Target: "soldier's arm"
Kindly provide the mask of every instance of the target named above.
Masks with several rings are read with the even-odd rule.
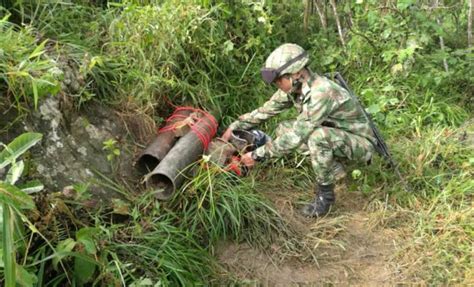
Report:
[[[312,95],[311,101],[308,105],[308,110],[299,115],[293,125],[291,130],[267,144],[257,149],[255,152],[258,157],[268,157],[279,156],[287,153],[296,148],[306,141],[313,131],[335,110],[339,107],[339,103],[331,97],[331,93],[326,91],[325,92],[317,91]]]
[[[240,116],[237,121],[233,122],[229,127],[231,129],[249,129],[257,125],[282,112],[292,106],[292,103],[289,97],[285,92],[279,90],[273,94],[273,95],[263,106],[256,109],[251,112],[245,114]]]

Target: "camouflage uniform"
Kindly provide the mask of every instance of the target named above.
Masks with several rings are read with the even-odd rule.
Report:
[[[347,91],[329,79],[314,74],[303,86],[301,95],[294,96],[279,90],[261,107],[249,113],[240,116],[238,120],[232,123],[230,129],[249,129],[293,106],[297,108],[299,114],[295,120],[283,122],[277,129],[277,138],[256,150],[256,154],[260,157],[267,157],[280,156],[294,150],[309,151],[312,164],[318,183],[326,185],[334,183],[335,179],[334,169],[337,158],[347,158],[351,160],[361,161],[365,163],[369,161],[374,151],[373,145],[376,141],[367,120],[358,104],[353,100]]]

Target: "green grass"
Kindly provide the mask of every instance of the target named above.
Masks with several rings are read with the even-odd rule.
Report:
[[[290,232],[289,228],[268,200],[259,194],[254,182],[248,179],[241,179],[232,174],[227,173],[220,167],[212,163],[201,160],[196,166],[197,170],[183,188],[181,192],[176,195],[169,205],[180,214],[180,223],[183,228],[201,235],[201,240],[212,247],[218,240],[229,239],[240,241],[244,240],[254,245],[269,246],[272,242],[281,237],[286,238]]]
[[[34,36],[34,29],[30,28],[22,29],[8,21],[8,16],[5,16],[0,22],[0,50],[2,54],[0,58],[0,87],[5,91],[7,98],[12,97],[18,110],[22,110],[22,104],[25,103],[32,105],[36,108],[40,99],[50,93],[56,94],[60,88],[59,80],[61,79],[62,73],[56,66],[54,62],[45,53],[45,46],[48,41],[37,42]]]
[[[459,129],[451,128],[431,128],[409,138],[398,139],[393,145],[395,149],[394,154],[401,154],[403,150],[404,157],[399,159],[402,174],[408,181],[411,191],[407,193],[399,187],[397,178],[384,172],[385,182],[380,182],[380,165],[370,169],[364,178],[359,180],[362,190],[368,190],[374,186],[382,186],[389,194],[390,202],[387,207],[385,195],[379,193],[372,204],[376,225],[400,229],[406,232],[402,235],[410,238],[399,248],[396,258],[405,265],[403,270],[406,276],[415,282],[428,282],[440,284],[466,283],[467,277],[472,266],[469,251],[472,245],[472,228],[469,220],[473,217],[471,201],[474,185],[472,169],[472,159],[474,155],[471,142],[462,139],[467,128],[472,130],[472,126]]]
[[[160,283],[164,286],[190,285],[209,280],[214,271],[215,263],[209,255],[198,243],[192,233],[173,225],[174,216],[164,215],[144,219],[144,221],[128,225],[115,225],[107,227],[109,234],[104,252],[109,258],[116,258],[125,284],[130,284],[147,278],[154,283]]]

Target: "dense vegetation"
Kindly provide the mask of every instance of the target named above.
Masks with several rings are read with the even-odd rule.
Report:
[[[43,99],[61,94],[69,98],[78,110],[96,102],[146,115],[160,121],[171,112],[172,105],[188,104],[207,109],[219,116],[223,128],[244,111],[249,111],[265,101],[272,92],[260,79],[259,68],[272,49],[285,42],[297,43],[311,52],[311,69],[318,73],[339,71],[347,78],[385,135],[411,191],[407,193],[395,175],[378,159],[368,168],[354,170],[350,190],[365,193],[377,225],[405,229],[412,243],[403,246],[396,256],[407,281],[438,284],[467,283],[472,279],[472,201],[474,156],[473,143],[463,131],[472,127],[474,80],[473,56],[469,1],[358,0],[342,1],[220,1],[25,1],[1,0],[0,8],[0,108],[18,110],[20,119],[32,112]],[[318,252],[293,237],[292,229],[258,190],[271,189],[278,185],[304,189],[311,185],[311,170],[295,156],[290,156],[284,165],[278,160],[267,163],[249,177],[242,180],[219,172],[219,168],[204,160],[196,164],[204,167],[171,202],[164,204],[104,176],[103,186],[118,193],[127,206],[126,219],[113,220],[111,208],[90,211],[80,201],[87,196],[87,186],[78,182],[75,197],[64,200],[54,195],[36,196],[27,194],[42,188],[38,183],[26,185],[28,174],[20,155],[42,138],[37,134],[27,134],[13,142],[0,153],[0,168],[9,167],[10,171],[0,182],[0,197],[2,213],[2,256],[0,260],[0,282],[28,286],[61,286],[75,284],[176,286],[208,283],[216,280],[219,268],[212,256],[214,245],[221,239],[244,240],[261,248],[276,243],[282,245],[281,252],[289,254]],[[272,131],[277,121],[271,120],[263,129]]]

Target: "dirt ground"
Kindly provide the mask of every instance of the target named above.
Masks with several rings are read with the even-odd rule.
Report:
[[[283,216],[297,232],[299,239],[305,242],[313,251],[316,257],[312,260],[297,258],[290,256],[280,260],[274,255],[279,252],[266,252],[253,248],[247,244],[238,244],[230,242],[223,242],[217,249],[218,260],[237,281],[260,286],[307,286],[327,284],[370,286],[389,285],[403,281],[397,265],[392,259],[400,239],[400,231],[373,225],[372,214],[366,210],[368,202],[360,193],[345,191],[346,187],[343,183],[336,191],[338,197],[335,209],[328,217],[320,219],[308,219],[300,216],[292,203],[296,199],[283,194],[268,194]]]

